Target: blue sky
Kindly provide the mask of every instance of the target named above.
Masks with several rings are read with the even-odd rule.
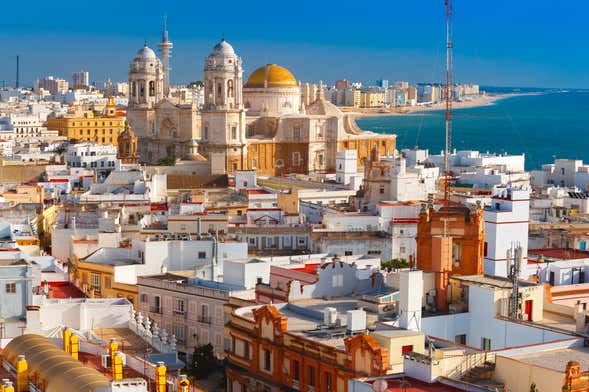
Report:
[[[370,82],[382,77],[392,80],[439,81],[443,78],[444,42],[443,0],[380,1],[307,1],[286,2],[259,0],[254,2],[225,0],[221,1],[174,0],[162,1],[109,1],[69,0],[50,1],[33,0],[28,2],[3,1],[0,28],[0,79],[13,85],[15,72],[14,57],[20,53],[22,79],[28,85],[41,76],[53,75],[69,79],[73,71],[83,68],[90,71],[91,80],[125,80],[129,62],[145,40],[154,48],[160,38],[163,13],[167,14],[170,39],[174,41],[172,83],[182,83],[202,78],[203,61],[214,44],[224,35],[243,59],[246,75],[260,65],[273,62],[288,67],[299,80],[308,81],[347,79]],[[589,4],[586,0],[559,1],[555,0],[454,0],[455,80],[500,86],[573,87],[589,88],[589,30],[586,20]]]

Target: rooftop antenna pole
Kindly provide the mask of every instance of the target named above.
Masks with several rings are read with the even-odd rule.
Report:
[[[445,96],[445,141],[444,164],[444,206],[447,212],[448,207],[450,186],[450,164],[449,159],[451,147],[452,127],[452,88],[453,84],[452,79],[452,51],[453,47],[452,40],[452,7],[451,0],[445,0],[446,20],[446,43]],[[446,222],[444,228],[444,235],[447,231]]]

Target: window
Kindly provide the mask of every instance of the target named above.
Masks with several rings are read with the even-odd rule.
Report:
[[[299,140],[301,137],[301,130],[300,126],[297,125],[293,127],[293,139],[295,140]]]
[[[257,161],[256,159],[252,159],[251,163],[252,167],[252,169],[257,169]]]
[[[250,137],[254,136],[254,127],[253,125],[249,125],[247,129],[247,136]],[[256,151],[253,148],[255,146],[252,146],[252,150],[252,151]]]
[[[461,262],[461,244],[457,243],[453,243],[452,246],[452,257],[453,263],[455,267],[459,267]]]
[[[11,294],[17,293],[16,292],[16,283],[8,283],[7,285],[6,283],[5,289],[6,293]]]
[[[299,381],[300,377],[300,368],[299,361],[297,360],[293,360],[292,363],[293,380]]]
[[[210,321],[209,312],[209,308],[207,304],[202,304],[201,306],[201,310],[200,321],[202,322],[209,323]]]
[[[148,302],[148,298],[147,294],[141,294],[140,298],[140,302],[142,303],[146,303]]]
[[[298,152],[294,152],[293,155],[292,162],[293,166],[299,166],[300,164],[300,153]]]
[[[324,163],[324,159],[323,154],[318,154],[318,160],[317,158],[318,164],[318,165],[322,166]]]
[[[174,308],[174,313],[184,314],[185,312],[185,301],[182,299],[175,299]]]
[[[481,337],[481,349],[485,351],[490,351],[491,349],[491,340],[483,337],[482,339]]]
[[[175,336],[178,342],[178,343],[182,344],[185,342],[186,336],[186,329],[185,325],[179,324],[172,324],[172,332]]]
[[[107,289],[111,289],[111,278],[109,277],[105,277],[105,288]]]
[[[486,242],[484,242],[484,256],[486,257],[488,253],[488,243]]]
[[[413,345],[406,345],[402,346],[402,354],[408,353],[413,351]]]
[[[206,252],[198,252],[198,258],[201,259],[205,259],[206,257]]]
[[[265,349],[264,350],[264,369],[267,371],[271,371],[271,353],[269,350]]]
[[[380,194],[384,194],[385,189],[383,188],[385,187],[380,187],[379,192]]]
[[[205,126],[204,129],[204,133],[203,137],[205,140],[208,139],[208,126]]]
[[[343,274],[332,275],[332,287],[343,287]]]
[[[466,345],[466,335],[464,334],[460,334],[455,336],[455,342],[462,345]]]
[[[327,392],[331,392],[332,390],[332,377],[331,373],[325,372],[324,375],[324,391]]]
[[[344,252],[344,256],[352,256],[353,254],[353,252],[349,250],[348,250]]]
[[[99,274],[94,273],[90,273],[90,286],[94,291],[99,292],[101,291],[101,275]]]
[[[308,373],[309,377],[308,378],[309,386],[313,386],[314,387],[316,382],[315,381],[315,368],[311,366],[309,366],[308,369]]]
[[[250,359],[250,346],[249,342],[245,341],[244,342],[244,358]]]
[[[233,126],[231,129],[231,138],[233,139],[237,139],[237,127]]]

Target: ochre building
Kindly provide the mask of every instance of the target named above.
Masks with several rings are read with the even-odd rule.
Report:
[[[107,103],[104,113],[101,115],[96,115],[91,111],[86,112],[83,117],[68,116],[48,118],[45,126],[50,130],[58,130],[60,136],[64,136],[69,140],[98,142],[96,143],[116,145],[119,134],[123,132],[125,125],[125,113],[117,112],[113,97],[109,97]]]

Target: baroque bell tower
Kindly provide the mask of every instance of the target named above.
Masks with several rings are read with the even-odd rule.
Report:
[[[199,148],[202,154],[209,159],[212,173],[232,172],[245,168],[247,159],[247,148],[245,132],[246,126],[245,112],[242,99],[243,73],[241,58],[236,55],[232,46],[223,38],[213,49],[210,55],[206,58],[204,67],[205,99],[202,115],[202,136]]]

